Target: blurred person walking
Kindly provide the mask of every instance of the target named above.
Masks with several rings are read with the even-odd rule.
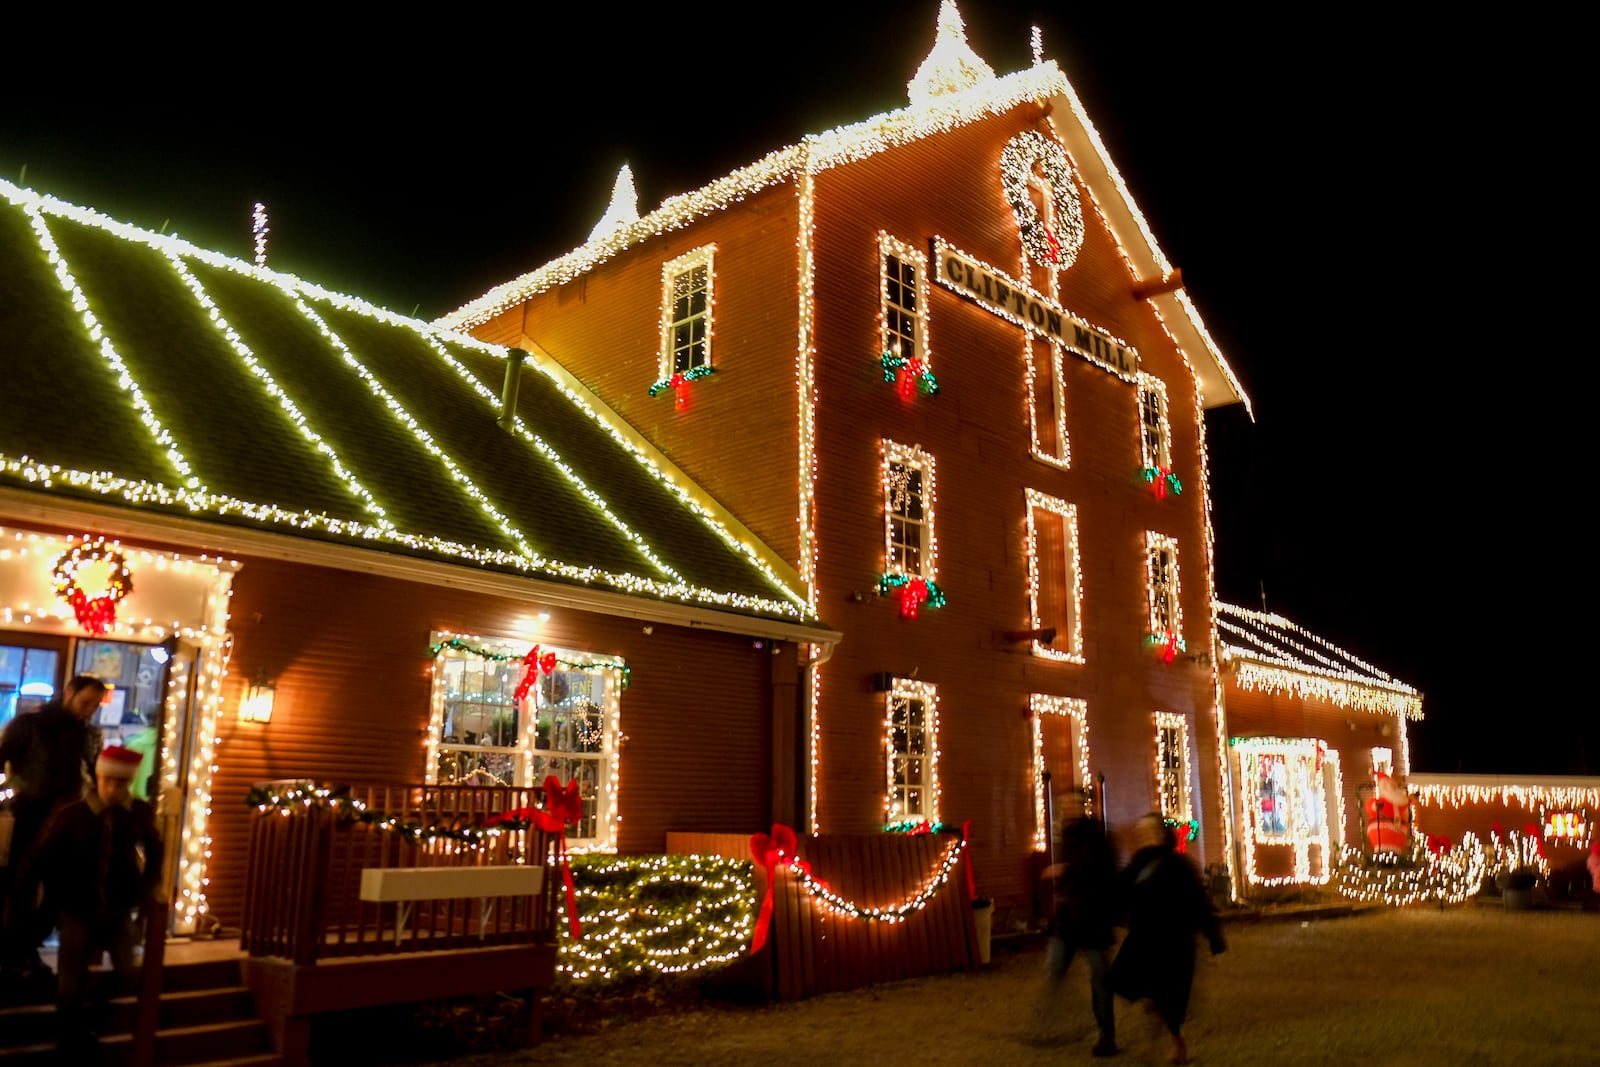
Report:
[[[1081,954],[1088,968],[1092,1010],[1099,1035],[1092,1051],[1097,1058],[1116,1055],[1113,994],[1108,980],[1117,909],[1117,877],[1113,852],[1100,822],[1087,814],[1088,794],[1075,787],[1064,798],[1065,809],[1056,829],[1055,854],[1057,861],[1046,868],[1042,875],[1053,880],[1053,918],[1046,955],[1046,1012],[1052,1011],[1059,1002],[1064,978],[1075,956]]]
[[[92,770],[99,753],[102,733],[89,723],[109,687],[91,675],[77,675],[66,684],[61,695],[34,712],[20,714],[9,723],[0,739],[0,767],[6,774],[5,786],[13,793],[8,805],[14,819],[4,890],[0,902],[0,1001],[25,998],[48,974],[38,950],[51,928],[49,916],[39,910],[33,887],[24,885],[17,875],[51,813],[60,806],[79,800],[93,780]]]
[[[96,789],[86,797],[56,809],[42,829],[33,852],[18,874],[27,884],[42,884],[46,902],[56,915],[59,934],[56,999],[59,1049],[65,1063],[93,1063],[100,1052],[97,1031],[104,1021],[99,1017],[110,998],[136,989],[139,928],[134,916],[156,900],[162,866],[162,846],[152,805],[131,795],[131,784],[140,767],[142,754],[119,746],[107,746],[98,758]],[[90,966],[108,952],[112,966],[110,981],[90,982]]]
[[[1172,1064],[1189,1063],[1188,1050],[1180,1029],[1187,1016],[1195,967],[1197,934],[1206,938],[1213,956],[1226,950],[1218,918],[1191,862],[1177,852],[1174,835],[1159,813],[1142,815],[1133,828],[1135,850],[1121,876],[1121,886],[1126,904],[1127,931],[1111,967],[1110,984],[1115,994],[1131,1001],[1149,1000],[1172,1037]]]

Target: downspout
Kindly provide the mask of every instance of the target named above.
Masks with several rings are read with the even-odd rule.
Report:
[[[522,367],[528,353],[520,348],[509,348],[507,352],[507,361],[501,401],[501,413],[497,421],[499,426],[509,432],[514,428]]]
[[[815,758],[814,748],[817,736],[815,720],[816,714],[816,670],[830,659],[834,652],[836,641],[811,646],[821,650],[808,659],[802,673],[803,696],[802,701],[802,726],[807,741],[801,756],[800,781],[804,783],[802,813],[806,833],[810,833],[815,825],[816,815],[814,808],[814,776],[811,764]]]

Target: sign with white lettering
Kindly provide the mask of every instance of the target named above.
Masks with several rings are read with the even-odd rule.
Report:
[[[1103,331],[1084,323],[1026,285],[991,266],[955,249],[938,236],[931,242],[932,268],[930,272],[943,286],[971,300],[995,314],[1063,346],[1076,354],[1127,381],[1137,381],[1138,357],[1136,350]]]

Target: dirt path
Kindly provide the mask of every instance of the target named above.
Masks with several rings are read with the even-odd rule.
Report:
[[[1593,1067],[1600,1055],[1600,911],[1503,912],[1497,905],[1466,905],[1445,910],[1421,908],[1310,922],[1262,922],[1229,927],[1229,951],[1212,961],[1203,951],[1186,1035],[1195,1063],[1215,1065],[1352,1064],[1404,1067],[1514,1064],[1518,1067]],[[708,1008],[620,1023],[593,1035],[552,1037],[536,1049],[456,1059],[452,1067],[596,1065],[808,1067],[838,1063],[879,1065],[1116,1063],[1165,1064],[1168,1048],[1164,1032],[1144,1008],[1118,1001],[1119,1057],[1110,1061],[1090,1059],[1093,1030],[1083,963],[1075,963],[1059,1003],[1041,1012],[1043,948],[1033,943],[996,946],[992,962],[979,972],[919,979],[773,1006]]]

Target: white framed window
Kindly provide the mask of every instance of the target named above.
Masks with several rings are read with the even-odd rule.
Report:
[[[924,255],[913,246],[880,231],[879,238],[880,311],[880,329],[882,352],[909,362],[916,361],[927,370],[929,362],[926,327],[929,284],[921,264]]]
[[[1063,799],[1073,787],[1079,787],[1093,795],[1089,787],[1089,752],[1087,734],[1087,701],[1078,698],[1033,694],[1029,698],[1029,718],[1031,729],[1031,777],[1034,795],[1036,826],[1034,846],[1036,851],[1045,851],[1049,846],[1051,831],[1051,810],[1059,821]],[[1047,806],[1047,773],[1050,804]]]
[[[917,819],[939,822],[937,689],[933,685],[896,677],[892,682],[886,701],[885,734],[886,770],[885,823]]]
[[[885,573],[934,581],[937,573],[937,557],[934,533],[934,461],[932,456],[915,446],[906,446],[884,439],[881,471],[885,526]]]
[[[675,258],[663,266],[662,323],[660,379],[669,379],[674,375],[710,368],[712,364],[713,286],[714,280],[713,260],[715,245],[707,245]]]
[[[1140,443],[1142,464],[1146,471],[1171,472],[1171,431],[1168,416],[1167,390],[1164,383],[1154,376],[1141,372],[1138,381],[1138,397],[1140,424]]]
[[[1343,825],[1342,786],[1337,752],[1329,749],[1323,741],[1312,738],[1235,738],[1231,745],[1238,763],[1239,801],[1245,829],[1240,841],[1245,877],[1252,885],[1324,884],[1330,879],[1340,843],[1331,837],[1331,828]],[[1258,868],[1263,846],[1275,851],[1270,869],[1285,873],[1266,873]]]
[[[1149,634],[1163,641],[1169,636],[1181,644],[1183,631],[1180,607],[1177,544],[1173,538],[1151,531],[1146,532],[1146,562]]]
[[[425,778],[428,783],[519,787],[540,786],[551,774],[563,783],[578,781],[583,814],[568,840],[581,850],[615,847],[617,760],[622,660],[568,650],[543,648],[522,641],[435,633],[429,749]]]
[[[1182,715],[1157,711],[1154,716],[1156,737],[1156,759],[1155,768],[1159,809],[1164,818],[1180,822],[1187,822],[1194,819],[1190,773],[1190,757],[1187,721]]]
[[[1054,629],[1054,639],[1047,643],[1037,636],[1032,640],[1032,654],[1042,657],[1084,663],[1081,612],[1082,584],[1076,510],[1074,505],[1031,489],[1025,490],[1027,509],[1026,532],[1029,573],[1030,630]]]

